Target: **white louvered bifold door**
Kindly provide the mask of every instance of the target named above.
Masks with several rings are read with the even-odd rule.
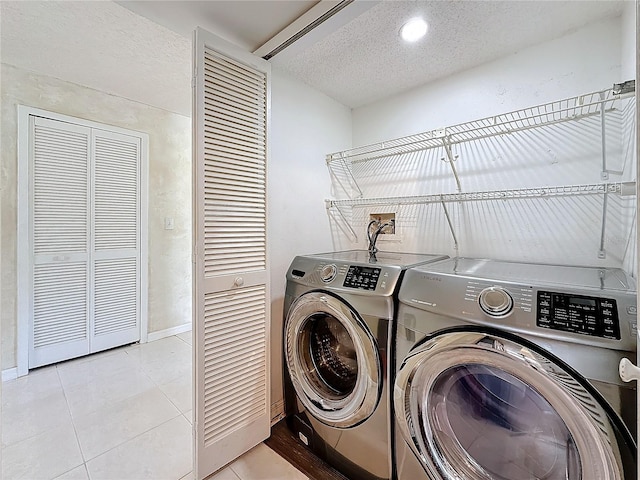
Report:
[[[29,344],[28,369],[42,366],[140,340],[141,306],[141,138],[73,123],[30,115],[29,120],[29,226],[28,243],[29,270],[25,275],[28,279]]]
[[[93,173],[92,238],[92,271],[93,281],[91,311],[91,348],[93,352],[140,340],[140,281],[139,277],[140,249],[140,173],[141,139],[107,131],[94,130],[92,135],[94,155]]]
[[[31,224],[30,247],[32,254],[31,273],[32,285],[30,299],[29,369],[89,353],[89,334],[88,329],[89,307],[88,301],[89,255],[89,170],[91,141],[91,132],[89,128],[35,117],[31,117],[31,154],[30,189],[32,193],[30,209]]]
[[[270,65],[265,61],[239,49],[199,29],[195,33],[194,144],[194,380],[194,418],[195,470],[197,479],[205,478],[268,437],[270,432],[269,366],[269,299],[266,230],[266,180]]]

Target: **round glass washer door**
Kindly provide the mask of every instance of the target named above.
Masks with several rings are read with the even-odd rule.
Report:
[[[284,336],[285,360],[292,383],[299,399],[310,414],[323,423],[334,427],[347,428],[357,425],[367,419],[375,410],[380,399],[381,391],[382,368],[375,340],[359,315],[343,301],[325,292],[310,292],[300,296],[291,306],[285,324]]]
[[[619,480],[623,478],[616,440],[605,413],[596,400],[572,377],[560,367],[523,346],[501,337],[475,332],[455,332],[436,336],[409,354],[399,370],[394,391],[396,421],[404,439],[421,462],[425,471],[444,479],[487,480],[527,480],[531,479],[566,480]]]

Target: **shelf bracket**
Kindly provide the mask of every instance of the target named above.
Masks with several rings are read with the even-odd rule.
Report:
[[[441,200],[441,204],[446,218],[447,220],[450,231],[453,238],[454,244],[454,249],[457,257],[458,253],[458,243],[454,228],[447,208],[445,203],[444,200]]]
[[[358,241],[358,237],[356,233],[352,227],[350,221],[346,217],[338,205],[337,205],[331,200],[326,200],[326,208],[329,215],[331,211],[334,210],[336,211],[343,221],[344,224],[353,237],[356,242]]]
[[[606,142],[606,132],[605,99],[605,92],[600,92],[599,95],[601,103],[600,104],[600,112],[601,134],[601,145],[602,163],[601,180],[609,180],[609,173],[607,169]]]
[[[341,152],[339,160],[336,160],[328,156],[326,163],[331,175],[348,195],[353,198],[351,193],[354,188],[357,192],[356,197],[362,197],[363,193],[356,180],[344,156],[344,152]],[[333,168],[332,165],[334,161],[339,161],[345,174],[343,175],[347,177],[348,186],[344,184],[340,176]]]
[[[459,177],[454,163],[458,156],[454,156],[451,147],[450,136],[445,136],[442,140],[446,155],[447,155],[447,161],[450,166],[456,182],[458,192],[461,192],[461,185]]]
[[[618,84],[613,84],[612,93],[619,96],[635,93],[635,78]]]
[[[608,198],[608,194],[606,191],[603,195],[603,201],[602,220],[601,233],[600,244],[600,248],[598,252],[598,259],[605,259],[606,257],[605,243],[606,225],[607,210]]]

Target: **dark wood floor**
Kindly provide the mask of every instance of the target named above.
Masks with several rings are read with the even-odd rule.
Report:
[[[264,443],[312,480],[350,480],[312,453],[308,448],[304,446],[288,428],[283,419],[272,427],[270,438]]]

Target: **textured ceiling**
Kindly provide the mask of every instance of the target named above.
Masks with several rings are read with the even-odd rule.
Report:
[[[386,1],[380,2],[352,21],[292,58],[274,57],[273,63],[344,104],[353,107],[357,107],[501,57],[541,42],[559,37],[588,23],[622,13],[623,2],[613,1]],[[404,43],[399,36],[400,27],[412,16],[422,16],[430,26],[425,38],[413,44]]]
[[[518,51],[528,46],[558,37],[588,23],[621,14],[623,1],[463,1],[381,1],[357,0],[319,28],[273,58],[274,65],[348,106],[357,107]],[[0,2],[1,61],[24,69],[59,78],[189,116],[191,105],[191,30],[198,24],[251,51],[278,32],[298,16],[313,7],[318,1],[147,1],[143,2],[79,1],[4,1]],[[403,44],[398,37],[399,28],[409,17],[420,14],[431,25],[427,36],[416,44]],[[132,12],[137,9],[147,17]]]
[[[76,1],[66,2],[44,1],[4,1],[0,2],[0,57],[2,62],[44,75],[51,76],[185,115],[191,115],[191,40],[140,16],[112,2],[104,1]]]
[[[437,1],[412,0],[386,1],[357,0],[336,16],[348,17],[350,10],[360,9],[358,17],[342,24],[337,23],[333,30],[322,27],[322,36],[315,35],[314,41],[303,40],[304,48],[295,44],[272,58],[272,63],[344,104],[355,108],[518,51],[529,46],[559,37],[589,23],[619,15],[625,2],[613,0],[593,1],[570,0],[538,1],[467,1],[459,0]],[[188,18],[228,39],[233,39],[228,31],[233,30],[238,42],[251,51],[271,35],[263,31],[267,25],[277,24],[277,17],[290,22],[315,2],[275,1],[266,0],[254,2],[119,2],[178,32],[184,33],[193,30],[185,27],[184,19]],[[399,37],[399,28],[412,16],[422,16],[429,24],[429,31],[426,37],[414,44],[405,44]],[[246,39],[263,22],[260,35],[255,34],[252,43]],[[292,5],[300,5],[299,11],[292,10]],[[186,13],[193,7],[191,17]]]
[[[254,51],[316,4],[319,0],[277,0],[261,1],[257,0],[227,1],[148,1],[123,1],[115,2],[134,12],[189,38],[197,25],[214,32],[219,36],[249,51]]]

